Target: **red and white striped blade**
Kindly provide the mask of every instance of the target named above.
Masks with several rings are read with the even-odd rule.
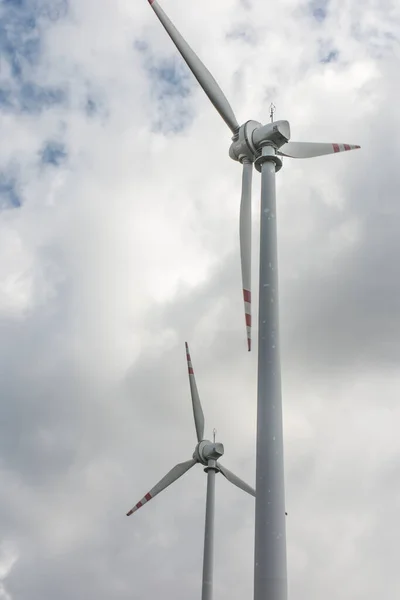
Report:
[[[219,85],[202,62],[190,47],[168,17],[156,0],[148,0],[154,11],[170,37],[190,69],[204,91],[212,103],[233,133],[237,131],[239,125],[232,109],[226,97],[222,91]]]
[[[191,468],[196,464],[196,460],[192,459],[183,463],[180,463],[177,465],[150,490],[126,515],[129,516],[135,512],[145,504],[166,488],[183,475]]]
[[[230,482],[247,493],[255,497],[256,493],[254,489],[249,485],[233,473],[230,470],[223,466],[218,462],[217,465],[220,471],[225,478]]]
[[[243,162],[242,185],[242,190],[240,212],[240,243],[241,263],[242,281],[246,327],[248,350],[251,351],[251,328],[252,324],[251,303],[251,252],[252,230],[252,221],[251,198],[252,182],[253,164],[246,158]]]
[[[193,411],[197,438],[200,443],[204,438],[204,432],[205,422],[204,415],[201,404],[195,378],[188,344],[185,342],[188,370],[192,402]]]
[[[322,143],[300,142],[288,142],[279,148],[277,153],[283,156],[294,158],[310,158],[358,149],[361,146],[355,145],[332,143]]]

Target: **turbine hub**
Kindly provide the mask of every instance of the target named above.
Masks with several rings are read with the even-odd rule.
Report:
[[[233,160],[241,162],[247,157],[252,163],[257,152],[257,150],[252,141],[254,131],[262,126],[258,121],[249,120],[239,128],[239,130],[233,139],[234,140],[230,147],[229,154]]]
[[[202,464],[207,466],[209,460],[213,460],[217,461],[224,453],[224,447],[222,443],[214,442],[207,440],[203,440],[197,445],[193,454],[193,458]]]

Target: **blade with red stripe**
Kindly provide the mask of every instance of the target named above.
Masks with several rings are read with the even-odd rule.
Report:
[[[135,512],[145,504],[170,485],[178,479],[183,475],[198,462],[194,459],[181,463],[180,463],[168,472],[142,499],[126,514],[129,516]]]
[[[296,142],[288,142],[279,148],[277,153],[283,156],[294,158],[310,158],[358,149],[360,148],[360,146],[347,144],[327,143]]]
[[[248,350],[251,351],[251,322],[252,318],[251,309],[251,244],[252,236],[251,234],[252,228],[251,194],[253,166],[249,159],[243,159],[242,190],[240,212],[240,243],[241,265],[243,293]]]

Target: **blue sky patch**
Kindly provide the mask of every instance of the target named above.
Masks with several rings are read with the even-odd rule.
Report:
[[[322,23],[326,19],[328,10],[329,0],[312,0],[310,7],[312,15],[317,22]]]
[[[319,39],[319,62],[325,64],[333,63],[338,61],[340,53],[338,49],[334,46],[333,40],[325,39]]]
[[[68,6],[66,0],[3,0],[0,4],[0,62],[8,64],[11,77],[0,85],[0,110],[10,110],[36,113],[66,101],[66,94],[64,90],[54,87],[41,85],[35,81],[35,68],[41,59],[42,45],[42,34],[46,21],[53,21],[66,14]]]
[[[43,19],[49,20],[53,22],[65,17],[67,15],[69,7],[68,0],[2,0],[3,5],[10,10],[13,9],[21,14],[30,15]]]
[[[104,90],[100,87],[94,84],[90,81],[86,81],[86,96],[83,101],[82,108],[85,113],[87,117],[92,118],[98,117],[102,118],[106,118],[108,116],[107,99],[104,93]]]
[[[191,90],[189,81],[193,76],[179,56],[177,59],[159,61],[161,62],[157,65],[153,66],[148,72],[150,76],[152,85],[152,94],[156,101],[158,108],[159,119],[155,122],[155,127],[165,133],[180,133],[189,125],[192,120],[192,114],[190,108],[189,98]]]
[[[139,52],[144,54],[145,53],[148,51],[149,47],[147,42],[143,40],[135,40],[134,43],[134,49]]]
[[[96,101],[90,97],[86,100],[85,111],[88,116],[92,116],[97,113],[98,109],[98,107]]]
[[[340,53],[336,50],[330,50],[326,55],[321,58],[321,62],[324,63],[328,64],[329,63],[336,62],[338,58],[339,54]]]
[[[57,104],[63,104],[66,100],[66,94],[62,89],[49,87],[43,87],[31,82],[26,82],[21,87],[19,91],[19,103],[21,111],[34,112],[41,112],[44,108],[49,108]]]
[[[227,39],[238,40],[250,45],[254,45],[257,44],[257,35],[255,30],[253,26],[243,24],[242,26],[238,26],[233,29],[227,35]]]
[[[164,98],[174,96],[182,98],[186,98],[190,92],[190,88],[187,81],[188,75],[175,60],[162,60],[158,65],[150,67],[149,73],[157,90],[158,99],[162,100]]]
[[[12,177],[5,173],[0,171],[0,210],[12,208],[20,208],[22,205],[22,201],[17,191],[16,184],[16,180]]]
[[[180,56],[173,55],[167,58],[159,59],[152,55],[148,44],[143,41],[137,40],[134,45],[135,50],[143,56],[143,65],[150,82],[150,94],[155,105],[153,125],[153,129],[166,133],[179,133],[189,126],[193,119],[193,111],[191,105],[191,94],[192,86],[196,83],[191,72]]]
[[[5,87],[4,88],[0,87],[0,111],[2,106],[8,108],[12,107],[12,95],[10,90]]]
[[[0,88],[0,110],[10,110],[37,114],[56,105],[63,104],[67,101],[67,95],[65,91],[60,88],[46,86],[48,87],[41,86],[33,82],[23,82],[17,86],[9,84],[3,84]]]
[[[13,77],[19,78],[23,75],[23,71],[30,68],[38,62],[41,50],[40,36],[40,32],[37,26],[37,16],[34,9],[23,0],[5,0],[0,15],[0,55],[9,63]]]
[[[46,164],[52,165],[57,167],[64,163],[68,155],[65,145],[59,142],[49,141],[42,150],[41,155],[41,163]]]

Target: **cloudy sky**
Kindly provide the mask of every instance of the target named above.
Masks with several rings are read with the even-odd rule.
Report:
[[[124,513],[175,464],[190,458],[195,446],[184,346],[189,340],[209,437],[214,427],[225,446],[225,464],[253,485],[255,477],[256,352],[247,354],[241,292],[238,227],[241,168],[227,157],[231,133],[196,84],[145,0],[0,0],[0,600],[86,600],[200,597],[205,477],[199,466],[128,520]],[[398,542],[400,535],[400,302],[399,260],[400,116],[400,5],[397,0],[223,0],[162,0],[162,5],[222,85],[241,123],[251,118],[267,122],[271,101],[277,106],[277,117],[290,120],[293,140],[359,143],[363,150],[309,161],[286,161],[278,176],[282,362],[284,405],[288,556],[290,598],[314,600],[368,600],[399,597]],[[218,476],[215,595],[220,600],[251,598],[253,586],[254,501]],[[258,244],[259,176],[254,177],[254,255]],[[258,263],[254,262],[253,282],[257,284]]]

